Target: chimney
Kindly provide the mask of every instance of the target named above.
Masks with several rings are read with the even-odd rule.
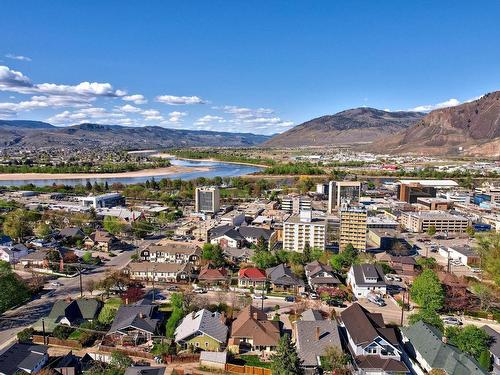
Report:
[[[316,326],[316,338],[319,342],[320,336],[320,327],[318,326]]]

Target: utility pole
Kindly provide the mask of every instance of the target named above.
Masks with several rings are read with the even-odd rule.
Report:
[[[153,266],[152,277],[152,284],[153,288],[152,297],[152,301],[154,304],[155,300],[155,266]]]
[[[404,318],[405,299],[405,295],[407,294],[406,289],[404,292],[403,290],[402,302],[401,315],[401,319],[400,326],[403,326]]]
[[[80,261],[79,262],[79,276],[80,292],[80,297],[83,298],[83,292],[82,275],[82,267]]]
[[[43,339],[43,343],[44,345],[46,344],[46,340],[45,325],[43,317],[42,320],[42,325]]]

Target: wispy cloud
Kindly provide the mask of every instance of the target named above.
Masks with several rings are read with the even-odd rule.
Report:
[[[136,94],[132,95],[128,95],[121,98],[125,101],[130,101],[137,105],[143,104],[147,103],[147,101],[143,95],[139,94]]]
[[[200,104],[204,104],[207,102],[206,101],[197,96],[183,96],[165,95],[161,95],[156,97],[156,101],[164,104],[171,105],[187,105]]]
[[[29,57],[21,55],[10,54],[6,54],[5,57],[14,60],[22,61],[26,61],[28,62],[33,60]]]

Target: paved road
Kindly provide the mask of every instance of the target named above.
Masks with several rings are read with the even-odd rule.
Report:
[[[54,291],[32,300],[24,305],[12,310],[9,310],[0,317],[0,347],[4,346],[14,339],[17,333],[35,322],[42,317],[47,315],[56,300],[68,297],[78,297],[80,294],[80,281],[78,276],[73,278],[60,278],[56,280],[62,284],[60,287],[54,287]],[[99,281],[107,271],[122,269],[129,263],[131,257],[135,252],[135,250],[122,252],[100,267],[88,271],[82,275],[82,282],[85,294],[85,285],[88,280]],[[137,244],[139,248],[143,248],[148,245],[151,241],[145,239]]]

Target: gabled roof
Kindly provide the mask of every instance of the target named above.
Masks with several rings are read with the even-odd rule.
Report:
[[[355,360],[357,367],[366,370],[382,370],[388,373],[403,373],[405,374],[409,372],[407,367],[403,362],[390,358],[383,358],[379,356],[375,355],[369,355],[365,356],[356,356]]]
[[[267,280],[266,272],[258,268],[247,268],[245,269],[240,269],[238,275],[239,278],[245,278],[258,281],[262,281]]]
[[[280,332],[279,323],[274,321],[267,321],[267,315],[261,310],[250,305],[241,310],[236,319],[232,324],[231,337],[236,338],[252,338],[254,346],[277,346],[280,336]]]
[[[70,238],[76,238],[81,237],[79,238],[84,238],[85,235],[81,229],[77,227],[67,227],[61,230],[60,230],[59,234],[61,237]]]
[[[109,334],[117,332],[129,328],[134,328],[154,334],[156,332],[159,320],[156,314],[156,306],[152,305],[121,305],[118,310],[109,332]]]
[[[371,313],[360,305],[359,303],[354,303],[349,307],[341,312],[341,318],[347,331],[356,345],[360,346],[364,346],[370,343],[379,336],[391,344],[397,347],[399,345],[394,328],[386,328],[383,319],[382,314],[378,313]]]
[[[324,355],[326,348],[333,346],[341,348],[341,344],[337,324],[335,321],[330,320],[308,321],[301,320],[296,322],[296,342],[298,355],[303,361],[303,366],[316,366],[320,365],[318,357]]]
[[[478,363],[470,356],[462,352],[457,348],[451,345],[445,344],[442,340],[442,333],[434,327],[427,324],[421,321],[419,321],[414,324],[407,327],[401,328],[402,334],[410,341],[404,344],[408,352],[418,352],[432,368],[443,369],[449,374],[458,375],[484,375],[488,373],[481,369]]]
[[[500,357],[500,333],[499,333],[489,326],[485,324],[482,328],[492,339],[492,341],[489,349],[492,354],[497,357]]]
[[[96,318],[103,303],[95,299],[79,299],[77,300],[57,300],[54,304],[48,317],[49,319],[53,319],[57,322],[64,318],[68,319],[70,323],[83,319],[84,320],[91,320]]]
[[[298,278],[292,273],[291,269],[282,264],[277,265],[277,266],[266,269],[266,274],[273,284],[277,285],[294,286],[303,286],[304,284],[302,280]]]
[[[384,280],[384,273],[381,265],[377,264],[361,264],[357,265],[353,265],[352,268],[356,286],[385,286],[386,284]],[[366,282],[365,279],[367,278],[372,278],[377,280],[374,282]]]
[[[98,230],[94,232],[88,237],[94,242],[100,242],[109,243],[113,241],[114,240],[114,236],[106,231],[102,230]]]
[[[35,365],[42,361],[48,350],[48,346],[41,345],[14,343],[0,353],[0,373],[9,374],[9,375],[14,374],[21,370],[33,370]]]
[[[213,313],[205,309],[202,309],[197,312],[193,312],[185,316],[175,331],[175,341],[178,342],[188,340],[195,335],[204,334],[212,338],[220,343],[225,343],[227,338],[228,328],[222,321],[222,315],[217,312]]]
[[[133,262],[128,264],[127,268],[132,272],[151,272],[164,273],[178,273],[183,272],[190,273],[193,267],[192,264],[188,263],[184,264],[180,263],[175,263],[167,262],[169,263],[143,262]]]
[[[333,269],[328,265],[323,264],[316,260],[312,262],[307,264],[306,263],[305,270],[307,273],[308,277],[314,277],[317,273],[322,272],[326,272],[334,274],[333,273]]]
[[[244,248],[227,247],[224,249],[224,253],[234,258],[249,258],[253,256],[255,252],[253,249],[242,247]]]
[[[263,228],[259,227],[246,226],[242,226],[238,228],[238,230],[239,234],[246,238],[251,238],[258,239],[263,236],[264,240],[268,241],[271,236],[273,232],[273,230]]]
[[[205,267],[200,270],[200,272],[198,276],[198,280],[215,281],[226,280],[228,276],[226,270],[222,268],[213,268]]]

